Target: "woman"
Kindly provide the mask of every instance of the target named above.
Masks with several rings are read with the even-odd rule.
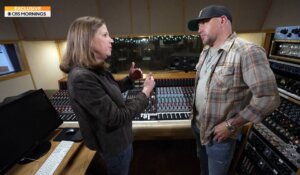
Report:
[[[129,100],[124,100],[121,93],[133,87],[133,81],[142,78],[142,73],[140,69],[136,68],[133,62],[129,72],[129,76],[120,81],[116,81],[111,74],[107,71],[108,65],[105,61],[111,54],[113,41],[108,32],[105,22],[101,19],[93,17],[80,17],[73,22],[70,27],[68,32],[66,53],[63,61],[60,66],[61,70],[69,75],[67,84],[72,107],[78,119],[79,125],[86,145],[92,150],[96,150],[104,160],[106,164],[108,174],[128,174],[131,158],[132,160],[132,143],[133,139],[132,130],[132,121],[133,117],[140,114],[148,105],[148,98],[155,85],[154,79],[151,74],[147,75],[142,91],[136,95],[136,98]]]

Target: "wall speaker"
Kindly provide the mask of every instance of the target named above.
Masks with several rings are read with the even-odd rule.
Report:
[[[170,56],[170,64],[169,68],[174,70],[178,70],[191,71],[195,70],[195,67],[198,61],[199,55],[199,53],[175,53]]]

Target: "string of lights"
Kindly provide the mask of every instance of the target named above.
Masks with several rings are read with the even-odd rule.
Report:
[[[117,43],[122,43],[139,44],[147,44],[147,43],[160,40],[165,41],[176,41],[187,40],[191,40],[198,39],[199,37],[199,35],[159,35],[155,36],[139,37],[117,37],[113,38],[114,42],[114,43],[119,44]]]

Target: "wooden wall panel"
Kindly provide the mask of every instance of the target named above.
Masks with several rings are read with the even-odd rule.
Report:
[[[100,0],[100,5],[99,10],[100,10],[99,14],[106,22],[110,35],[127,35],[131,33],[131,24],[129,0]]]
[[[22,34],[22,38],[20,39],[27,40],[42,40],[49,39],[47,36],[45,29],[45,27],[42,21],[42,19],[38,18],[20,18],[16,19],[19,29],[20,29]]]
[[[298,26],[300,25],[300,21],[299,19],[300,15],[300,11],[299,9],[300,5],[300,1],[298,0],[290,0],[286,1],[280,0],[272,0],[272,5],[264,23],[262,30],[275,30],[276,27],[281,26]]]
[[[59,68],[59,56],[58,51],[56,45],[54,41],[24,41],[23,44],[28,64],[30,68],[31,74],[37,89],[41,88],[46,89],[58,89],[58,80],[62,78],[63,74]]]
[[[11,96],[15,96],[20,94],[29,90],[35,89],[31,76],[28,74],[26,74],[26,75],[14,78],[9,80],[3,81],[0,82],[0,103],[7,97]]]
[[[184,31],[183,6],[183,0],[163,0],[165,1],[157,0],[150,0],[150,7],[151,27],[151,33],[155,34],[162,33],[183,33]]]
[[[66,39],[68,29],[71,23],[77,18],[83,16],[97,16],[97,6],[96,1],[89,1],[69,0],[65,0],[61,1],[50,1],[52,11],[51,18],[43,18],[42,21],[44,24],[45,29],[47,34],[47,39]],[[46,2],[44,1],[40,1],[44,3]]]
[[[148,4],[149,6],[149,0],[131,0],[131,6],[132,30],[132,34],[139,35],[151,34],[150,33],[150,25],[151,27],[150,20],[150,11]]]
[[[187,28],[187,22],[191,19],[197,17],[199,10],[208,5],[215,4],[225,5],[232,12],[233,18],[233,27],[236,32],[259,32],[265,30],[273,30],[278,26],[299,25],[299,17],[300,13],[299,8],[300,4],[300,0],[291,0],[287,1],[277,0],[254,0],[250,1],[238,0],[84,0],[64,0],[60,1],[54,0],[28,0],[24,1],[16,0],[3,0],[0,6],[3,10],[4,5],[26,5],[30,6],[35,5],[50,5],[52,8],[52,18],[15,18],[5,19],[2,15],[0,18],[1,25],[0,36],[0,40],[13,40],[17,39],[34,40],[42,40],[65,39],[69,26],[73,20],[80,16],[84,16],[88,15],[103,18],[107,23],[108,28],[112,36],[160,34],[191,33]]]
[[[0,17],[0,22],[1,26],[0,33],[0,40],[17,40],[19,39],[16,29],[14,25],[13,20],[12,18],[8,18]]]
[[[4,10],[2,14],[1,12],[0,21],[0,25],[1,23],[0,30],[0,40],[18,40],[19,38],[14,22],[14,18],[10,18],[4,17]],[[9,5],[8,1],[4,1],[3,4],[1,1],[0,5],[0,9],[3,10],[6,5]]]
[[[16,26],[15,24],[15,26],[17,31],[20,31],[19,39],[30,40],[38,40],[47,38],[47,36],[44,25],[42,21],[42,18],[37,18],[22,17],[18,18],[14,18]],[[28,0],[24,1],[16,0],[12,0],[8,3],[12,6],[37,6],[39,5],[39,1],[35,0]]]
[[[270,0],[253,0],[249,1],[239,2],[238,9],[239,9],[239,13],[234,16],[237,20],[233,20],[234,27],[235,27],[238,32],[255,32],[260,31],[262,27],[270,7]]]

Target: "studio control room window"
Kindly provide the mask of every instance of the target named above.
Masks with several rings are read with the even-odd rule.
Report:
[[[22,61],[20,56],[20,52],[18,44],[14,43],[11,43],[7,44],[0,44],[0,77],[15,73],[21,72],[23,70],[22,65]]]

